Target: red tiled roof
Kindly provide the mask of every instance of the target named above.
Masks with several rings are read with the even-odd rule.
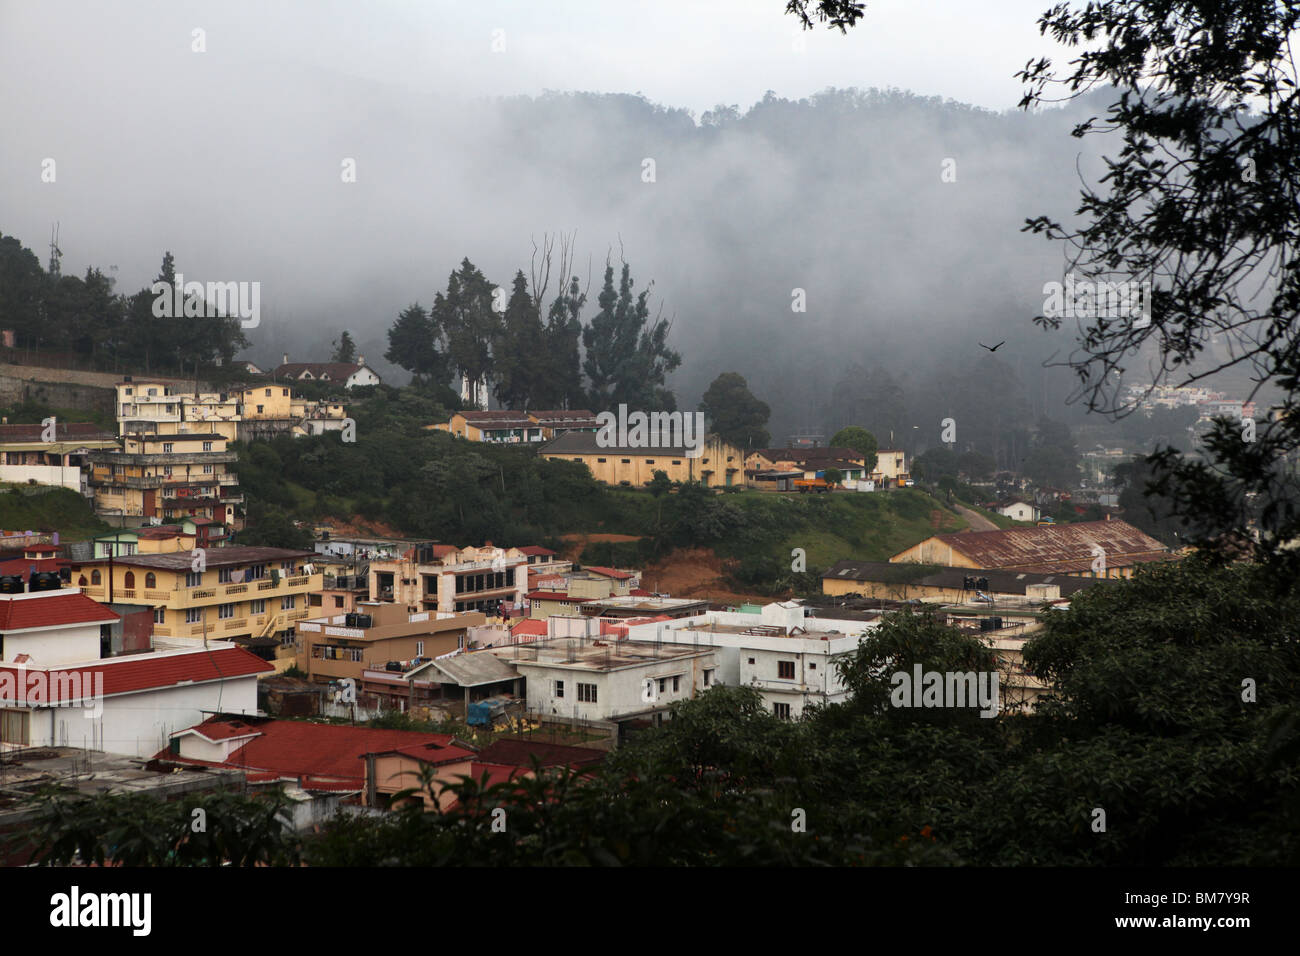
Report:
[[[119,620],[119,615],[91,599],[79,591],[62,591],[36,592],[43,596],[37,597],[26,595],[0,595],[0,633],[24,629],[99,622],[109,622]]]
[[[225,725],[241,733],[256,732],[257,736],[235,750],[223,766],[272,773],[280,777],[301,778],[304,786],[313,789],[359,790],[364,785],[365,765],[363,759],[366,754],[398,752],[437,762],[466,759],[474,754],[456,743],[451,735],[320,724],[283,720],[248,720],[227,716],[214,716],[190,729],[205,736],[227,732],[215,725]],[[164,749],[155,759],[197,762],[174,756]]]
[[[83,674],[83,687],[92,680],[98,683],[97,673],[102,673],[102,692],[105,696],[171,687],[178,685],[249,676],[274,669],[271,665],[242,648],[234,647],[206,651],[200,650],[179,654],[156,655],[152,654],[113,658],[90,664],[58,669],[61,675]],[[60,702],[78,700],[62,682],[49,681],[49,694]],[[8,671],[18,680],[17,671],[0,664],[0,671]]]
[[[14,558],[0,561],[0,575],[16,575],[27,576],[30,571],[34,569],[39,572],[56,571],[71,564],[67,558]]]
[[[547,622],[532,618],[523,618],[510,629],[512,634],[519,634],[544,635],[548,634],[548,627]]]
[[[602,576],[613,578],[617,580],[627,580],[634,576],[630,573],[611,568],[598,566],[593,566],[587,565],[582,569]]]
[[[527,546],[517,549],[522,553],[526,555],[554,556],[557,552],[540,546]]]
[[[517,767],[527,769],[532,768],[532,758],[536,757],[543,767],[563,765],[573,767],[602,762],[606,753],[594,749],[515,739],[499,739],[478,753],[478,762]]]

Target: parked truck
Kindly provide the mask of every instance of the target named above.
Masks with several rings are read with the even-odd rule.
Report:
[[[812,479],[795,479],[793,485],[800,493],[817,492],[830,492],[833,486],[823,477],[819,477]]]

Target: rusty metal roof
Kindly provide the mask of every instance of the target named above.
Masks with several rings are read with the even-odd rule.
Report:
[[[969,532],[937,535],[928,540],[942,542],[972,562],[975,567],[987,569],[1019,569],[1043,573],[1088,570],[1096,556],[1094,546],[1103,549],[1107,566],[1117,566],[1171,558],[1169,548],[1122,520],[1097,521],[980,532]]]

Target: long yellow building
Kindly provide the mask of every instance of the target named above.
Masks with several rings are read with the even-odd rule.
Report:
[[[95,559],[73,564],[72,579],[91,598],[106,603],[139,605],[154,609],[154,633],[158,638],[234,640],[266,659],[292,661],[296,652],[295,623],[314,613],[309,606],[309,595],[323,588],[323,575],[310,566],[314,552],[262,547],[225,547],[202,551],[185,551]]]

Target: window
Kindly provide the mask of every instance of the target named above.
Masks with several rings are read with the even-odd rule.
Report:
[[[152,589],[156,588],[156,575],[152,572],[147,572],[145,576],[145,589]]]
[[[322,596],[318,594],[308,594],[308,606],[313,607],[318,607],[322,606]]]
[[[206,452],[212,451],[213,447],[213,442],[209,441],[204,441],[203,443],[202,450]]]
[[[135,577],[132,571],[128,570],[124,576],[124,588],[130,590],[135,588]]]
[[[264,412],[264,405],[257,405],[257,411],[259,414]]]
[[[101,573],[97,568],[91,571],[91,586],[99,586],[101,583]]]
[[[345,603],[344,601],[344,597],[340,595],[335,595],[333,599],[334,599],[334,608],[343,608]]]
[[[795,675],[794,670],[794,661],[778,661],[778,677],[781,679],[793,679]]]
[[[235,617],[235,606],[233,603],[219,604],[219,619],[229,619]]]
[[[270,398],[271,394],[271,390],[272,389],[269,388],[265,389],[265,396]]]
[[[608,459],[604,458],[597,458],[597,462],[600,463],[606,463]]]
[[[597,703],[597,685],[577,683],[578,701],[583,702]]]
[[[651,465],[655,464],[656,460],[654,459],[646,459],[645,462],[646,464]]]
[[[173,443],[163,443],[163,453],[172,453],[174,447]]]
[[[201,586],[202,580],[202,572],[186,572],[186,587],[192,588]]]
[[[201,609],[197,608],[186,609],[186,623],[191,624],[200,622],[202,618],[201,615]]]
[[[289,394],[289,389],[285,388],[283,389],[282,390],[282,396],[288,396]]]
[[[666,691],[667,679],[665,678],[658,678],[657,683],[658,687],[657,688],[659,693],[662,694]]]
[[[672,460],[672,464],[675,465],[679,465],[681,464],[681,460]]]
[[[296,595],[289,595],[281,598],[281,610],[291,610],[295,608]]]
[[[680,688],[680,675],[672,676],[672,688],[674,692],[678,692]]]
[[[621,463],[626,464],[630,464],[630,459],[626,458],[622,459],[620,459]]]
[[[214,466],[210,465],[203,465],[203,474],[214,474]]]
[[[564,682],[561,680],[555,680],[554,697],[558,698],[564,698]]]
[[[425,642],[421,640],[416,642],[416,657],[423,656],[424,652],[424,644]]]
[[[703,671],[703,687],[710,687],[713,683],[714,669],[707,669]]]
[[[222,568],[218,570],[219,579],[219,583],[230,583],[232,580],[233,568]]]
[[[755,658],[751,657],[747,659],[749,665],[754,665],[755,663]]]
[[[808,666],[810,670],[816,670],[818,666],[814,663],[810,663]]]
[[[30,746],[30,713],[25,710],[0,710],[0,742],[13,745]]]
[[[257,615],[264,614],[266,610],[266,603],[265,599],[258,599],[250,602],[250,613]]]
[[[165,608],[156,608],[153,615],[154,623],[157,624],[165,624]]]
[[[791,705],[787,703],[774,703],[774,713],[777,718],[782,719],[790,719],[791,715]]]

